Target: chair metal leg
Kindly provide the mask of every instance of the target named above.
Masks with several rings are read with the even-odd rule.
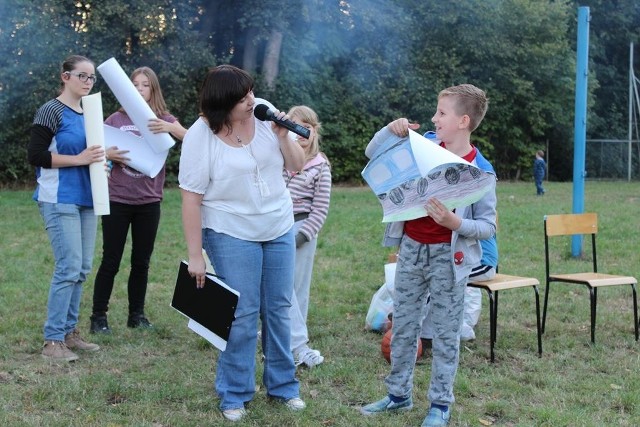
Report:
[[[493,292],[488,290],[489,301],[490,311],[490,361],[493,363],[495,360],[494,354],[495,334],[496,330],[495,325],[497,320],[496,313],[496,308],[494,296]]]
[[[633,297],[634,322],[635,330],[635,340],[638,341],[639,339],[639,323],[638,319],[637,300],[637,296],[635,284],[631,284]]]
[[[536,305],[536,319],[538,347],[538,356],[542,358],[542,333],[541,326],[540,309],[539,292],[537,286],[533,286],[534,291],[535,295]]]
[[[493,324],[493,332],[494,344],[497,340],[497,322],[499,303],[499,291],[496,290],[495,292],[494,311],[494,315],[495,321]]]
[[[597,295],[597,288],[589,287],[590,295],[591,320],[591,340],[592,344],[595,344],[595,337],[596,317]]]
[[[547,312],[547,308],[549,289],[549,282],[547,282],[545,288],[545,292],[543,310],[542,322],[541,331],[543,333],[545,332],[546,318]]]

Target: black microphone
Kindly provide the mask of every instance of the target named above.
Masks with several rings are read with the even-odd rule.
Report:
[[[272,121],[303,137],[308,139],[310,135],[310,130],[289,120],[285,119],[281,119],[277,118],[272,110],[270,110],[268,106],[264,104],[258,104],[254,109],[254,113],[255,117],[262,121]]]

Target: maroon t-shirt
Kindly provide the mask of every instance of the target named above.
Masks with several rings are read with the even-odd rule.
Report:
[[[161,201],[163,197],[163,188],[165,180],[165,167],[164,165],[156,177],[152,178],[124,164],[114,163],[109,180],[109,195],[110,201],[127,204],[138,205],[151,203]],[[106,124],[124,131],[140,136],[140,133],[127,114],[123,112],[117,112],[109,116],[105,121]],[[161,119],[171,123],[177,121],[174,116],[168,114],[160,116]],[[142,138],[139,143],[146,143]]]

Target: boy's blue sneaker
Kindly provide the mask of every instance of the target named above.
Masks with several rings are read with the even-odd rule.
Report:
[[[361,408],[360,411],[363,415],[374,415],[379,413],[388,412],[394,412],[407,411],[413,408],[412,397],[409,397],[400,402],[393,402],[388,395],[386,397],[380,400],[367,405]]]
[[[422,427],[436,427],[447,426],[450,418],[450,407],[445,412],[438,408],[431,407],[427,415],[422,424]]]

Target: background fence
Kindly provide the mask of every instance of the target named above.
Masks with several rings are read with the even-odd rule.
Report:
[[[630,172],[630,179],[634,181],[640,180],[640,140],[631,140],[631,145],[628,140],[596,139],[586,140],[586,151],[585,164],[587,173],[586,178],[591,179],[627,180]],[[631,155],[629,160],[629,150]]]

